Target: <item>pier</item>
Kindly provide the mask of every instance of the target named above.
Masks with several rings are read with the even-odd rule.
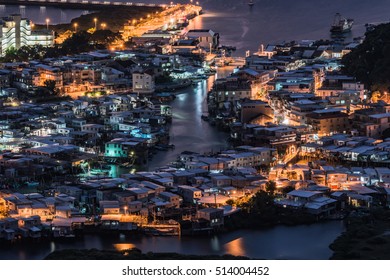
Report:
[[[54,6],[59,8],[76,9],[82,9],[99,10],[103,9],[117,7],[115,8],[124,7],[156,7],[165,8],[173,5],[161,4],[151,4],[135,2],[104,1],[92,0],[0,0],[0,5],[28,6]]]

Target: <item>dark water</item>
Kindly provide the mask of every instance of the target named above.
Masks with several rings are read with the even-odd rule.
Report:
[[[246,50],[257,50],[261,43],[265,44],[277,41],[307,39],[329,38],[329,29],[335,13],[339,12],[344,16],[356,20],[353,30],[349,37],[351,38],[363,35],[366,23],[389,21],[390,1],[386,0],[318,0],[314,1],[302,0],[254,0],[255,5],[251,7],[247,5],[248,0],[200,0],[199,2],[206,13],[192,21],[190,28],[209,28],[221,34],[221,43],[227,45],[234,45],[238,47],[237,55],[243,55]],[[62,10],[52,7],[48,8],[40,7],[5,7],[3,4],[0,8],[0,16],[19,11],[24,15],[39,23],[44,23],[47,17],[51,18],[53,23],[69,21],[73,17],[78,16],[84,11]],[[157,0],[141,0],[145,3],[168,3],[171,1]],[[189,0],[181,0],[174,3],[189,3]],[[126,0],[116,0],[125,2]]]
[[[170,143],[175,145],[175,149],[168,151],[161,151],[154,155],[148,166],[150,171],[162,166],[176,160],[178,154],[184,151],[192,151],[201,153],[219,151],[227,147],[226,139],[228,134],[215,130],[217,129],[201,119],[202,114],[207,113],[207,93],[214,81],[214,77],[210,77],[208,81],[204,80],[196,85],[186,89],[178,93],[175,100],[171,103],[173,115],[172,122],[170,129]]]
[[[48,254],[56,250],[67,249],[97,249],[120,250],[137,247],[145,253],[149,251],[158,252],[175,252],[185,254],[194,254],[198,255],[213,254],[227,254],[247,256],[251,258],[270,259],[327,259],[331,256],[332,252],[328,247],[331,242],[343,231],[344,227],[341,221],[334,221],[326,223],[292,227],[280,226],[271,229],[259,230],[241,230],[217,236],[201,238],[185,237],[144,237],[138,236],[100,237],[95,235],[87,236],[82,240],[72,243],[48,242],[50,243],[30,245],[28,246],[14,245],[11,249],[1,249],[0,254],[0,259],[42,259]]]
[[[47,18],[50,19],[50,24],[66,23],[70,22],[73,18],[78,17],[83,14],[89,13],[89,10],[58,9],[53,7],[35,6],[12,6],[0,5],[0,17],[8,16],[12,14],[18,13],[25,17],[31,19],[34,23],[41,24],[45,24]]]

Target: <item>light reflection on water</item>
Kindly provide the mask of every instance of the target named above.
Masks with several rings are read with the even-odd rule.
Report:
[[[111,236],[85,235],[83,239],[70,242],[63,242],[57,241],[44,243],[22,244],[14,244],[9,248],[0,250],[0,259],[42,259],[54,250],[75,249],[124,250],[136,247],[144,253],[151,252],[171,252],[183,254],[206,255],[221,255],[225,254],[240,255],[258,259],[328,259],[332,253],[328,246],[344,229],[344,224],[338,220],[325,223],[293,227],[279,226],[272,228],[260,230],[240,230],[215,236],[201,237],[186,236],[180,237],[154,236],[150,237],[130,234],[125,235]]]
[[[229,254],[237,256],[246,256],[247,254],[245,250],[245,247],[243,243],[243,238],[240,237],[232,241],[225,244],[224,247],[225,250],[227,254]]]
[[[132,249],[137,247],[133,244],[129,243],[116,243],[118,244],[113,244],[114,248],[118,251],[119,251],[127,250]]]

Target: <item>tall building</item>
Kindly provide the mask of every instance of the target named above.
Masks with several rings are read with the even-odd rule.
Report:
[[[53,31],[47,30],[32,31],[32,28],[30,20],[23,18],[19,14],[15,14],[8,17],[0,18],[0,41],[1,55],[5,55],[7,49],[13,47],[17,49],[23,46],[30,45],[34,45],[39,44],[45,46],[52,46],[54,43],[54,35]]]

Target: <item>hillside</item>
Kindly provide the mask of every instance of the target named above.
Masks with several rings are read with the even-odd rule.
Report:
[[[372,31],[366,33],[366,37],[362,44],[361,44],[354,50],[342,59],[344,73],[355,77],[366,85],[368,89],[374,90],[386,91],[390,91],[390,24],[381,24]]]

